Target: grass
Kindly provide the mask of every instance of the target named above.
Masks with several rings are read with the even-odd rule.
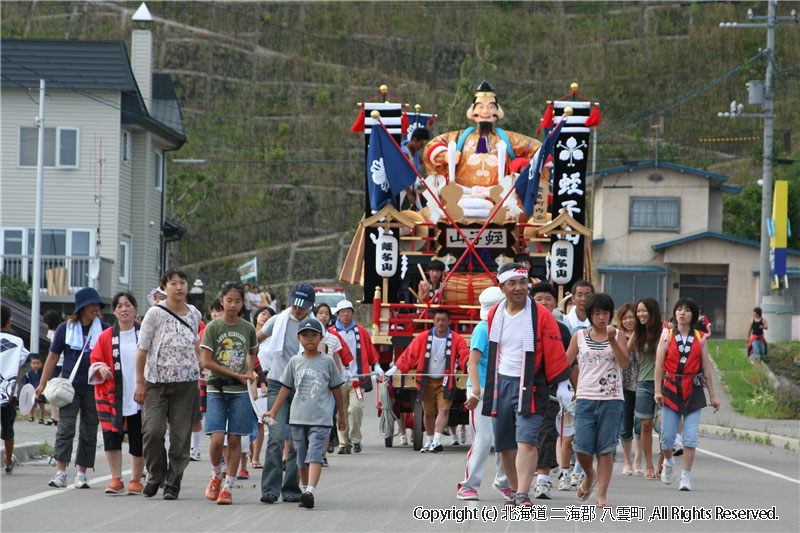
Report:
[[[52,445],[47,441],[46,441],[42,444],[41,449],[41,455],[46,456],[52,456],[54,452],[54,449]]]
[[[789,419],[800,419],[800,399],[774,390],[769,384],[765,370],[758,366],[752,365],[748,360],[745,353],[746,345],[745,341],[720,341],[711,343],[710,351],[718,367],[723,373],[722,379],[732,400],[733,409],[745,415],[756,418]]]
[[[775,343],[769,345],[766,361],[769,367],[777,376],[781,376],[800,387],[800,364],[795,363],[794,359],[800,352],[800,341]]]

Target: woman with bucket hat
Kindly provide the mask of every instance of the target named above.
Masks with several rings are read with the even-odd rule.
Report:
[[[37,397],[41,397],[47,382],[52,375],[59,358],[63,354],[62,376],[73,375],[73,368],[78,365],[72,383],[75,392],[71,403],[60,408],[60,419],[57,428],[54,457],[57,463],[57,472],[48,485],[57,488],[66,487],[67,483],[66,469],[71,459],[77,419],[80,412],[79,440],[75,461],[78,471],[75,480],[75,488],[90,488],[85,471],[94,466],[97,436],[98,417],[95,404],[94,387],[88,383],[88,376],[92,351],[101,333],[111,326],[101,320],[100,311],[104,305],[96,289],[88,287],[80,290],[75,294],[75,310],[57,329],[53,339],[40,383],[36,390]]]

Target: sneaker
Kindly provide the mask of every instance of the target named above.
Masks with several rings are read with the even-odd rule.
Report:
[[[401,445],[407,446],[409,443],[408,437],[404,434],[403,436],[402,434],[400,441],[401,441]]]
[[[433,451],[433,443],[434,442],[430,441],[424,445],[420,451],[420,453],[429,453]]]
[[[179,489],[171,486],[165,485],[163,492],[163,500],[177,500],[179,493]]]
[[[323,467],[327,467],[329,466],[328,462],[327,457],[323,456],[322,465]]]
[[[459,431],[459,441],[463,444],[467,445],[467,440],[466,429],[462,427]]]
[[[89,489],[90,487],[87,477],[83,475],[78,474],[75,479],[74,484],[75,489]]]
[[[156,495],[161,485],[157,483],[151,483],[147,482],[142,491],[142,495],[146,498],[151,498]]]
[[[558,490],[561,491],[569,491],[571,488],[571,474],[567,471],[563,471],[559,479]]]
[[[692,489],[691,481],[689,476],[681,475],[679,489],[681,491],[691,491]]]
[[[218,496],[216,500],[216,505],[232,505],[232,498],[231,494],[226,487],[223,487]]]
[[[578,473],[574,472],[572,472],[570,476],[570,486],[572,487],[576,487],[582,483],[585,477],[585,473],[583,472]]]
[[[546,482],[537,482],[535,489],[534,494],[535,499],[551,499],[550,492],[550,484]]]
[[[241,469],[237,476],[237,479],[244,480],[250,479],[249,478],[249,472],[245,469]]]
[[[219,478],[213,475],[205,491],[205,495],[208,500],[215,501],[218,499],[221,487],[221,482]]]
[[[348,445],[343,445],[339,447],[338,454],[349,454],[351,453],[350,446]]]
[[[125,488],[124,484],[120,478],[112,478],[110,484],[105,488],[104,493],[107,494],[113,494],[117,495],[125,492]]]
[[[278,498],[276,495],[267,493],[261,496],[260,500],[262,503],[266,503],[271,504],[277,502]]]
[[[128,487],[127,494],[130,495],[138,495],[142,494],[143,490],[143,486],[141,482],[135,480],[131,480]]]
[[[67,486],[67,478],[66,473],[60,472],[62,473],[58,473],[49,481],[48,486],[58,488],[63,488]]]
[[[512,488],[506,488],[502,489],[497,486],[493,484],[493,488],[502,495],[505,501],[513,501],[515,494]]]
[[[684,448],[683,447],[682,443],[677,443],[674,445],[673,452],[673,456],[681,456],[683,453]]]
[[[314,494],[310,492],[304,492],[300,497],[299,507],[304,507],[310,509],[314,507]]]
[[[12,454],[11,461],[10,463],[4,465],[4,470],[6,474],[8,474],[12,473],[17,461],[15,454]]]
[[[444,448],[442,444],[440,443],[433,445],[431,451],[434,453],[438,453],[444,451]]]
[[[668,464],[666,461],[663,464],[663,468],[662,472],[661,477],[662,482],[666,484],[671,484],[673,480],[673,465]]]
[[[335,445],[332,439],[330,439],[327,448],[327,452],[329,453],[333,453],[335,449]]]
[[[477,501],[479,500],[478,493],[471,489],[461,489],[457,495],[457,499],[462,500]]]
[[[199,450],[195,448],[190,448],[190,458],[189,456],[190,461],[200,461],[201,459],[201,455]]]
[[[353,453],[361,453],[362,451],[362,447],[360,443],[354,443],[353,446]],[[312,495],[312,500],[313,498],[313,493]],[[312,506],[313,508],[313,504],[312,502]]]

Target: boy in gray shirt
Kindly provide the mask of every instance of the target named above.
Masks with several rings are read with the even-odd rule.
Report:
[[[289,422],[294,446],[297,452],[297,461],[301,484],[306,487],[300,498],[300,507],[314,508],[314,495],[321,473],[324,451],[331,426],[332,392],[339,412],[338,421],[339,429],[343,431],[346,424],[341,387],[344,381],[332,357],[320,352],[318,348],[325,331],[321,323],[315,318],[307,318],[298,325],[298,338],[304,352],[293,357],[286,366],[280,379],[281,389],[272,407],[264,416],[274,419],[289,394],[294,390]]]

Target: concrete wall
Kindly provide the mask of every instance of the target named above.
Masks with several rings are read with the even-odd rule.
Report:
[[[650,167],[622,173],[605,175],[597,184],[594,221],[595,234],[592,239],[604,239],[604,243],[593,246],[593,264],[594,268],[614,264],[649,264],[662,266],[651,244],[675,238],[679,234],[693,234],[709,230],[709,190],[707,178],[696,174],[682,173],[671,169]],[[629,232],[630,198],[635,196],[654,197],[680,197],[680,232],[644,231]],[[665,178],[658,183],[647,180],[648,176],[657,172]],[[717,215],[721,218],[721,196]]]

